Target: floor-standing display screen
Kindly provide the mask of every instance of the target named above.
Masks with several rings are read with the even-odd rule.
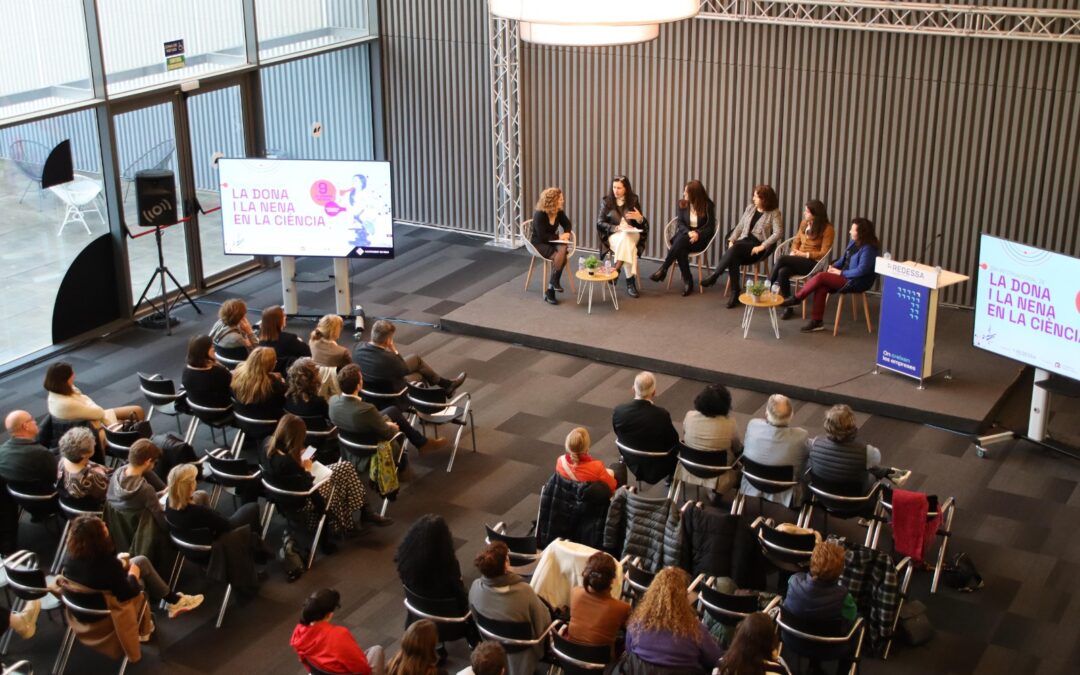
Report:
[[[224,247],[226,254],[333,257],[393,258],[393,238],[390,163],[374,161],[334,161],[224,158],[219,161],[219,169]]]
[[[980,244],[977,294],[973,342],[974,346],[1074,379],[1080,379],[1080,259],[982,234]]]

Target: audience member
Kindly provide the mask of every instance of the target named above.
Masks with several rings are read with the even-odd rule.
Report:
[[[772,271],[769,280],[770,285],[779,284],[780,294],[785,299],[791,296],[791,276],[805,276],[811,273],[819,260],[828,255],[833,246],[835,234],[825,206],[821,201],[812,199],[805,204],[803,216],[787,254],[780,257]],[[789,320],[794,314],[794,307],[786,307],[780,319]]]
[[[808,465],[814,477],[834,484],[858,485],[867,488],[872,481],[868,469],[879,466],[882,456],[878,449],[858,440],[856,436],[858,430],[854,413],[849,406],[842,404],[832,406],[827,412],[824,423],[825,436],[819,436],[808,441],[809,447]]]
[[[616,574],[615,559],[606,553],[598,551],[589,557],[582,575],[582,585],[571,590],[570,617],[567,637],[574,642],[590,645],[609,645],[613,647],[618,633],[625,625],[632,607],[627,603],[612,597],[611,590]]]
[[[340,368],[352,362],[349,349],[337,343],[342,332],[344,323],[342,318],[337,315],[331,314],[322,316],[310,335],[308,343],[312,358],[317,365],[336,368]]]
[[[281,306],[275,305],[264,309],[260,319],[259,346],[273,348],[278,359],[277,372],[284,374],[288,367],[295,360],[302,357],[311,357],[310,347],[295,334],[284,330],[286,326],[286,316]]]
[[[158,495],[167,487],[152,469],[161,456],[161,450],[148,439],[138,439],[130,447],[128,464],[114,471],[110,479],[107,491],[107,501],[112,508],[122,512],[149,512],[161,528],[166,527],[162,505]]]
[[[752,201],[744,210],[736,226],[728,236],[728,246],[718,262],[714,273],[701,283],[704,287],[712,286],[726,270],[729,276],[730,297],[726,307],[733,308],[739,305],[738,298],[742,290],[740,275],[742,266],[756,263],[769,255],[783,234],[783,220],[776,191],[770,186],[762,184],[754,187]]]
[[[235,349],[239,348],[250,349],[257,345],[257,339],[247,316],[247,306],[242,300],[233,298],[225,301],[219,309],[218,320],[212,327],[209,334],[215,347],[220,347],[228,349]]]
[[[770,616],[762,612],[755,612],[746,617],[738,626],[730,647],[722,658],[719,669],[719,675],[791,675],[787,665],[779,655],[779,642],[776,624]]]
[[[9,628],[22,639],[29,640],[36,634],[37,622],[41,608],[40,600],[31,600],[26,602],[20,611],[16,612],[0,609],[0,635],[6,633]]]
[[[627,627],[626,642],[626,659],[637,659],[645,664],[687,673],[696,672],[707,674],[716,666],[723,652],[699,619],[691,604],[688,594],[689,577],[682,568],[666,567],[658,573],[631,614]],[[643,672],[636,668],[625,668],[630,672]]]
[[[464,586],[460,566],[456,556],[451,531],[442,515],[426,514],[417,519],[407,531],[398,547],[394,559],[401,583],[412,592],[429,599],[455,599],[460,615],[468,611],[468,595]]]
[[[804,474],[808,453],[807,443],[808,433],[804,428],[788,426],[794,413],[791,401],[785,395],[773,394],[767,401],[765,419],[753,419],[748,424],[744,444],[744,457],[754,462],[768,466],[793,466],[793,478],[801,480]],[[797,507],[802,503],[803,495],[802,483],[796,488],[776,493],[761,493],[743,477],[741,489],[744,495],[761,497],[791,507]]]
[[[599,460],[595,460],[589,455],[590,445],[590,438],[587,428],[577,427],[569,432],[565,441],[565,452],[556,460],[555,470],[559,475],[569,480],[584,482],[603,482],[613,494],[618,485],[614,470],[608,468]],[[625,475],[622,482],[625,482]]]
[[[567,261],[567,244],[551,243],[555,241],[570,242],[572,226],[564,211],[565,199],[562,190],[556,187],[548,187],[543,190],[536,204],[533,216],[530,242],[542,256],[550,261],[551,269],[543,299],[550,304],[558,304],[555,292],[562,292],[561,277]]]
[[[189,400],[204,407],[217,408],[228,408],[231,404],[231,388],[233,373],[215,360],[214,348],[210,336],[201,335],[190,338],[185,367],[181,377],[181,382]]]
[[[365,652],[347,628],[331,623],[335,611],[340,608],[340,595],[336,590],[323,588],[317,591],[307,598],[302,609],[301,617],[291,636],[290,643],[304,667],[310,671],[313,666],[324,673],[366,675],[383,675],[385,671],[384,654],[382,646],[374,645]]]
[[[110,592],[120,602],[133,598],[145,588],[152,600],[165,600],[169,619],[196,608],[203,602],[203,595],[188,595],[170,590],[148,559],[142,556],[129,557],[126,553],[117,553],[105,523],[100,519],[90,516],[79,516],[71,521],[63,572],[66,578],[89,588]],[[90,598],[86,602],[89,609],[105,609],[104,604],[92,602],[99,599]]]
[[[670,450],[674,455],[678,439],[678,434],[672,423],[670,413],[654,403],[656,384],[654,375],[649,372],[639,372],[635,378],[633,387],[634,400],[615,407],[613,415],[613,427],[618,440],[633,449],[652,452]]]
[[[615,260],[615,272],[625,269],[628,296],[639,297],[637,283],[639,268],[638,264],[639,256],[643,254],[649,233],[649,223],[642,213],[640,200],[626,176],[620,175],[613,178],[609,192],[603,197],[597,218],[596,225],[601,242],[601,249],[606,248],[610,250]]]
[[[731,414],[731,394],[722,384],[707,385],[694,399],[694,408],[685,414],[683,424],[683,442],[689,447],[704,451],[728,453],[728,461],[734,461],[740,454],[742,446],[736,421]],[[694,475],[678,465],[675,472],[675,478],[691,484],[709,488],[721,494],[736,485],[740,473],[736,470],[728,471],[715,478],[702,478]]]
[[[473,612],[487,618],[500,621],[528,623],[531,627],[533,637],[541,636],[551,623],[551,612],[528,583],[518,575],[510,572],[509,551],[504,542],[496,541],[488,545],[475,557],[474,564],[483,576],[473,582],[469,595],[469,602]],[[534,647],[521,650],[507,655],[509,675],[532,675],[545,647],[541,644]]]
[[[275,351],[268,347],[255,347],[245,361],[235,368],[231,386],[235,403],[236,411],[248,417],[263,420],[277,420],[283,414],[287,387],[281,375],[274,370],[277,362]]]
[[[827,540],[815,545],[810,561],[809,571],[795,574],[788,580],[787,591],[783,604],[785,609],[800,618],[809,621],[834,621],[842,618],[850,624],[857,617],[857,608],[854,600],[845,587],[839,583],[845,564],[845,549],[838,543]]]
[[[354,351],[353,360],[360,368],[364,377],[373,385],[385,388],[379,391],[395,392],[405,389],[408,382],[424,382],[427,386],[441,386],[450,396],[465,381],[467,374],[463,372],[451,380],[443,377],[433,370],[420,356],[413,354],[403,357],[398,352],[394,339],[396,328],[391,321],[379,320],[372,325],[370,341],[361,345]]]
[[[321,382],[321,376],[318,367],[313,359],[306,357],[302,357],[293,362],[288,371],[285,411],[304,418],[310,429],[313,421],[319,420],[326,421],[329,416],[328,402],[319,393]]]
[[[666,257],[661,267],[650,277],[653,282],[662,282],[666,277],[668,269],[674,264],[678,264],[683,280],[683,297],[688,296],[693,291],[693,277],[688,255],[702,252],[711,242],[716,229],[715,205],[709,197],[702,183],[698,180],[691,180],[684,187],[682,197],[678,204],[676,219],[677,226]]]
[[[255,502],[242,504],[231,516],[226,517],[209,505],[209,494],[197,489],[198,467],[194,464],[187,463],[174,466],[168,474],[167,491],[166,519],[171,527],[187,531],[206,528],[214,539],[241,527],[248,526],[254,531],[258,526],[260,514],[259,505]]]
[[[48,366],[43,385],[48,392],[47,405],[49,414],[61,421],[91,421],[97,429],[104,425],[114,424],[119,420],[127,420],[133,417],[141,422],[145,417],[143,409],[137,405],[105,409],[99,406],[88,396],[82,393],[75,385],[75,374],[71,365],[65,362],[57,362]]]
[[[472,650],[470,657],[470,667],[458,672],[458,675],[505,675],[507,671],[507,658],[505,649],[498,642],[490,641],[483,641]]]
[[[60,439],[59,444],[61,459],[58,469],[60,489],[71,499],[81,502],[90,509],[102,506],[104,504],[109,483],[110,471],[107,467],[91,460],[95,450],[95,442],[92,432],[85,428],[77,427],[67,431]]]
[[[363,378],[360,367],[355,364],[350,364],[339,371],[337,377],[342,393],[331,398],[329,404],[329,416],[331,421],[339,430],[355,434],[373,441],[388,441],[400,430],[411,443],[422,453],[447,448],[450,442],[444,438],[427,439],[421,432],[411,425],[396,406],[387,407],[380,411],[372,404],[362,400],[359,394],[363,384]]]
[[[6,416],[4,425],[10,437],[0,447],[0,479],[9,482],[51,485],[55,482],[57,475],[57,459],[51,452],[37,442],[38,428],[35,420],[27,411],[15,410]]]
[[[402,637],[400,650],[389,662],[386,669],[387,675],[446,675],[446,671],[439,666],[440,659],[437,651],[438,639],[438,631],[436,626],[431,620],[423,619],[410,625]]]

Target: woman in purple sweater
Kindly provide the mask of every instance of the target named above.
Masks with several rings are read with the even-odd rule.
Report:
[[[722,656],[722,650],[699,620],[687,594],[689,578],[686,572],[680,568],[668,567],[658,573],[632,614],[627,626],[626,653],[619,672],[641,672],[641,664],[628,663],[634,660],[650,665],[685,673],[695,672],[710,673]]]

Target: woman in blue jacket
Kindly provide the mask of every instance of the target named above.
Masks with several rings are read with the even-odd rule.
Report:
[[[813,296],[812,319],[801,328],[801,332],[814,332],[824,330],[823,318],[828,296],[832,292],[849,293],[863,292],[871,288],[876,278],[875,261],[879,254],[880,245],[872,221],[860,217],[852,220],[849,236],[850,241],[842,257],[836,261],[825,271],[814,276],[804,285],[800,291],[784,302],[784,306],[794,306],[800,303],[806,298]]]

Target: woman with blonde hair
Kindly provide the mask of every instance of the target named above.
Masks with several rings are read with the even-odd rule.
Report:
[[[567,479],[582,482],[600,481],[606,484],[612,493],[617,489],[618,483],[613,470],[605,467],[602,461],[593,459],[589,454],[590,444],[590,437],[587,429],[580,426],[570,431],[565,442],[566,452],[560,456],[556,463],[555,471],[561,476]]]
[[[275,371],[277,356],[274,349],[267,347],[258,347],[253,349],[244,362],[237,366],[233,373],[231,388],[239,412],[247,417],[265,420],[281,418],[285,402],[286,385],[280,374]]]
[[[321,317],[309,338],[309,346],[312,358],[318,366],[340,368],[352,362],[350,351],[345,347],[337,343],[343,329],[344,323],[343,319],[338,315],[331,314]]]
[[[689,672],[710,673],[722,655],[722,650],[699,619],[691,604],[688,594],[689,576],[683,569],[668,566],[658,573],[633,612],[627,625],[626,646],[626,660],[635,659],[649,665]],[[640,672],[637,668],[630,666],[629,671]]]
[[[431,620],[423,619],[410,625],[402,637],[400,651],[388,662],[386,671],[387,675],[436,675],[447,672],[439,667],[439,656],[437,651],[438,641],[438,631],[436,626]]]
[[[167,489],[166,519],[170,526],[186,531],[197,529],[209,530],[214,539],[228,532],[246,525],[256,528],[259,520],[259,506],[257,502],[250,502],[242,505],[228,518],[209,505],[209,496],[204,492],[197,489],[198,467],[194,464],[188,463],[174,466],[168,474]]]
[[[532,222],[531,243],[541,255],[551,261],[551,270],[543,300],[551,304],[559,304],[555,297],[555,291],[562,292],[561,276],[567,261],[568,242],[571,237],[572,226],[564,211],[565,199],[562,190],[556,187],[549,187],[543,190],[536,204]],[[552,243],[557,241],[567,244]]]

